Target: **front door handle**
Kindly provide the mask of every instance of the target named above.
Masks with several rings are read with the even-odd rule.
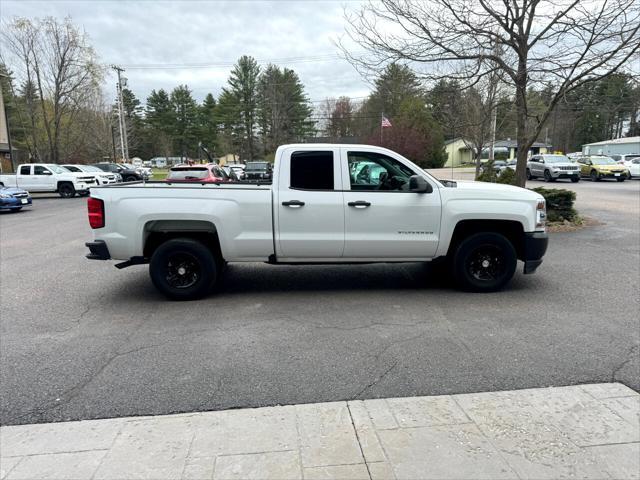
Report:
[[[361,201],[348,202],[348,206],[359,208],[365,208],[370,206],[372,204],[369,202],[359,200]]]
[[[304,202],[297,200],[289,200],[291,201],[286,201],[282,202],[282,204],[283,206],[294,207],[296,208],[301,207],[305,205],[305,202]]]

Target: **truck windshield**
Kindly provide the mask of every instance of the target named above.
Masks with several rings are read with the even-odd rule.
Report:
[[[71,171],[67,169],[55,164],[47,164],[46,167],[50,170],[56,174],[61,174],[70,172]]]
[[[208,169],[203,167],[196,167],[192,168],[187,168],[171,169],[167,177],[167,180],[189,180],[206,179],[208,176]]]

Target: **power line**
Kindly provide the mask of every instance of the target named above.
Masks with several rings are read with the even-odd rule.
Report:
[[[130,70],[159,69],[170,69],[225,68],[233,67],[237,62],[237,60],[233,61],[204,62],[184,63],[165,63],[133,64],[124,64],[123,66]],[[256,63],[263,64],[272,63],[276,64],[280,63],[295,64],[319,62],[334,60],[345,60],[340,54],[324,54],[322,55],[308,56],[286,57],[263,59],[256,59]]]

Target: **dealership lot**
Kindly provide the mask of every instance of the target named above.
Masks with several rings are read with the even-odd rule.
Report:
[[[578,192],[577,209],[603,223],[577,232],[553,234],[543,266],[532,277],[519,274],[505,291],[484,295],[462,293],[439,283],[422,264],[293,267],[255,264],[229,266],[220,293],[198,302],[168,302],[151,287],[145,266],[118,271],[109,263],[84,260],[84,242],[91,238],[83,199],[35,198],[33,210],[0,216],[1,265],[0,422],[10,424],[223,409],[236,407],[484,391],[582,383],[618,381],[640,390],[640,305],[638,294],[640,287],[640,181],[612,182],[546,185],[535,181],[528,186],[569,188]]]

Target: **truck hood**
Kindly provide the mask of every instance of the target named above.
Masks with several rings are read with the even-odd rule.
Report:
[[[472,195],[476,193],[486,198],[517,200],[528,200],[535,201],[544,198],[539,194],[529,189],[503,184],[465,180],[456,180],[456,186],[450,188],[459,189],[463,192]]]

